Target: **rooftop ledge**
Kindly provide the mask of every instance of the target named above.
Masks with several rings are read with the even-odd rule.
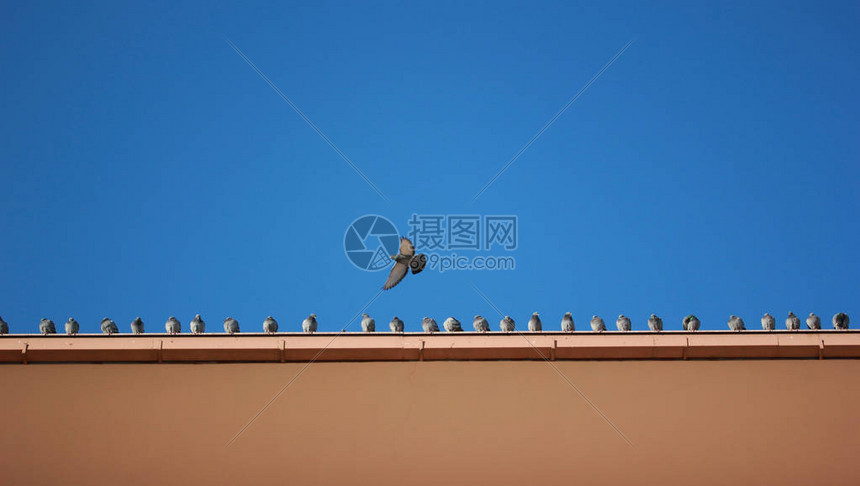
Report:
[[[699,331],[576,333],[549,332],[495,333],[316,333],[242,334],[168,335],[164,334],[76,335],[0,335],[0,363],[115,362],[135,363],[365,361],[502,360],[652,360],[723,359],[860,358],[860,331]]]

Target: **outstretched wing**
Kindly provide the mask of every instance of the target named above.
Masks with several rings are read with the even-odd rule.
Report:
[[[425,254],[419,254],[411,258],[409,266],[413,274],[417,274],[421,272],[426,266],[427,262],[427,258]]]
[[[386,282],[384,286],[383,285],[383,290],[388,290],[392,288],[398,284],[407,274],[409,270],[409,266],[404,263],[397,262],[392,269]]]
[[[401,237],[400,244],[400,254],[406,256],[413,256],[415,253],[415,249],[412,243],[409,239],[405,237]]]

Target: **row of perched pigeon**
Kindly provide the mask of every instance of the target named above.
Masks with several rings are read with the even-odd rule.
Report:
[[[844,330],[849,328],[849,316],[840,312],[832,317],[833,329]],[[686,331],[698,331],[700,326],[700,320],[693,314],[683,317],[682,328]],[[178,334],[182,332],[181,322],[171,315],[165,323],[165,329],[168,334]],[[205,322],[198,313],[190,322],[190,329],[193,334],[205,334]],[[486,318],[476,314],[473,321],[473,327],[476,332],[487,332],[492,331]],[[318,326],[315,314],[311,314],[302,321],[302,331],[308,333],[316,332]],[[446,332],[458,332],[463,331],[460,321],[450,316],[442,323]],[[101,329],[104,334],[114,334],[120,332],[116,323],[107,317],[101,321]],[[575,332],[575,325],[571,313],[567,311],[561,319],[561,330],[567,332]],[[228,316],[223,323],[225,333],[231,334],[240,333],[238,320]],[[663,330],[663,320],[652,313],[647,321],[650,332],[659,332]],[[39,324],[39,333],[44,334],[57,334],[53,321],[43,318]],[[528,330],[533,332],[542,331],[542,323],[538,312],[534,312],[528,322]],[[375,332],[375,320],[367,314],[362,314],[361,327],[363,332]],[[271,315],[263,321],[263,332],[268,333],[277,333],[279,324]],[[506,315],[500,322],[499,329],[503,332],[514,332],[516,328],[515,320]],[[799,330],[801,326],[800,319],[791,312],[784,322],[788,330]],[[732,315],[728,321],[728,327],[735,331],[742,331],[746,329],[742,318]],[[622,314],[615,322],[619,331],[631,331],[632,326],[630,318]],[[604,319],[594,315],[589,323],[593,332],[602,332],[606,330]],[[438,332],[439,328],[435,320],[425,316],[422,321],[423,332]],[[821,319],[811,312],[806,319],[807,328],[815,330],[821,329]],[[80,325],[73,317],[65,323],[65,333],[71,335],[78,334]],[[775,329],[775,318],[767,313],[761,319],[762,329],[770,331]],[[389,323],[390,332],[404,332],[404,322],[396,316]],[[139,316],[131,324],[131,333],[140,334],[145,332],[143,320]],[[0,334],[9,334],[9,325],[0,317]]]

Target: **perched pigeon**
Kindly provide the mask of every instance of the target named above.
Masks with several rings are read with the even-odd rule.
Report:
[[[395,315],[390,322],[389,327],[391,332],[401,333],[404,332],[404,322]]]
[[[266,316],[268,317],[264,320],[263,327],[264,332],[270,334],[277,333],[278,329],[278,322],[271,316]]]
[[[439,330],[438,326],[435,320],[429,317],[424,317],[422,321],[422,327],[424,332],[429,333],[438,332]]]
[[[819,317],[813,313],[810,313],[806,320],[807,328],[817,330],[821,329],[821,321]]]
[[[399,253],[390,257],[396,262],[390,273],[388,278],[382,290],[388,290],[394,287],[407,275],[409,270],[414,274],[418,274],[425,268],[427,261],[426,255],[422,254],[415,254],[415,249],[411,241],[407,238],[401,236]]]
[[[365,332],[375,332],[375,320],[371,318],[368,314],[364,313],[361,323],[362,331]]]
[[[104,335],[105,334],[111,335],[115,333],[119,333],[118,327],[114,321],[106,317],[101,321],[101,329]]]
[[[575,331],[575,324],[571,312],[566,312],[563,317],[561,323],[561,330],[565,332],[571,332]]]
[[[200,314],[196,314],[192,320],[190,324],[190,329],[193,334],[201,334],[205,333],[205,321],[202,319]]]
[[[79,330],[79,323],[73,318],[71,316],[65,324],[65,330],[66,334],[70,335],[74,335],[78,334]]]
[[[651,332],[661,332],[663,329],[663,323],[662,319],[654,314],[651,314],[648,320],[648,326]]]
[[[728,326],[731,330],[736,331],[741,331],[745,330],[744,322],[739,316],[731,315],[728,321]]]
[[[616,325],[618,330],[624,332],[630,331],[632,327],[631,320],[627,317],[622,314],[616,319]]]
[[[44,318],[40,322],[39,327],[40,333],[44,335],[51,334],[55,334],[56,332],[55,326],[52,320]]]
[[[790,312],[785,322],[786,326],[786,329],[791,330],[800,330],[800,322],[799,318],[797,318],[793,312]]]
[[[476,332],[490,332],[490,327],[488,321],[483,317],[479,315],[475,315],[473,322],[473,326]]]
[[[141,318],[137,317],[131,324],[131,327],[132,333],[137,334],[142,334],[145,332],[144,329],[144,324]]]
[[[841,312],[834,315],[832,319],[832,324],[833,322],[834,329],[841,330],[847,330],[849,327],[849,316],[846,314]]]
[[[463,330],[460,322],[456,319],[452,317],[448,317],[443,323],[443,327],[446,332],[462,332]]]
[[[174,316],[170,316],[166,322],[165,325],[166,332],[169,334],[177,334],[181,333],[181,323]]]
[[[500,330],[503,332],[515,332],[515,321],[511,317],[506,315],[500,322]]]
[[[302,328],[303,332],[308,333],[312,333],[316,332],[318,326],[317,324],[316,315],[312,313],[307,318],[303,320],[302,324]]]
[[[537,332],[542,331],[542,323],[538,313],[534,312],[530,318],[528,324],[528,330],[531,332]]]
[[[8,334],[9,332],[9,328],[7,323],[0,316],[0,334]]]
[[[775,331],[775,318],[768,313],[765,313],[763,317],[761,318],[761,322],[763,330],[770,331]]]
[[[698,331],[700,325],[700,321],[696,316],[691,314],[685,317],[682,322],[682,326],[685,331]]]
[[[606,330],[605,324],[603,319],[595,315],[594,315],[590,322],[591,327],[594,332],[602,332]]]
[[[225,333],[230,334],[235,334],[240,332],[239,324],[237,320],[231,317],[228,317],[224,320],[223,325]]]

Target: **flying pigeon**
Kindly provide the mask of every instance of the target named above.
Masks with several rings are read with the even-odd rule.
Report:
[[[51,334],[55,334],[56,332],[55,326],[52,320],[44,318],[40,322],[39,327],[40,333],[44,335]]]
[[[575,331],[575,325],[574,321],[570,312],[566,312],[563,317],[561,323],[561,330],[565,332],[571,332]]]
[[[65,324],[65,330],[66,334],[70,335],[74,335],[78,334],[79,330],[79,323],[73,318],[71,316]]]
[[[531,332],[537,332],[542,331],[542,323],[538,314],[540,313],[534,312],[530,318],[528,324],[528,330]]]
[[[606,330],[605,324],[603,319],[595,315],[594,315],[590,322],[591,327],[594,332],[602,332]]]
[[[395,315],[390,322],[389,327],[391,332],[401,333],[404,332],[404,322]]]
[[[361,323],[362,331],[365,332],[375,332],[375,320],[371,318],[368,314],[364,313]]]
[[[401,236],[399,253],[390,257],[396,262],[390,273],[388,278],[382,290],[389,290],[398,284],[407,274],[410,268],[413,274],[418,274],[425,268],[427,261],[426,255],[422,254],[415,254],[415,249],[411,241],[407,238]]]
[[[833,322],[834,329],[841,330],[847,330],[849,327],[849,316],[846,314],[841,312],[834,315],[832,319],[832,324]]]
[[[266,316],[268,317],[264,320],[263,327],[264,332],[270,334],[277,333],[278,329],[278,322],[271,316]]]
[[[728,321],[728,326],[731,330],[736,331],[741,331],[745,330],[744,322],[739,316],[731,315]]]
[[[111,335],[115,333],[119,333],[118,327],[114,321],[106,317],[101,321],[101,329],[104,334]]]
[[[768,313],[765,313],[761,320],[762,328],[767,331],[771,331],[775,330],[775,318]]]
[[[651,314],[648,320],[648,326],[651,332],[661,332],[663,329],[663,323],[662,319],[654,314]]]
[[[0,334],[8,334],[9,332],[9,328],[7,323],[0,316]]]
[[[797,318],[793,312],[790,312],[785,322],[786,326],[786,329],[791,330],[800,330],[800,322],[799,318]]]
[[[621,314],[616,321],[616,325],[619,331],[626,332],[631,330],[632,325],[630,319],[622,314]]]
[[[202,319],[200,314],[196,314],[190,323],[190,329],[193,334],[201,334],[205,333],[205,321]]]
[[[131,327],[132,333],[137,334],[142,334],[145,332],[144,329],[144,324],[141,318],[137,317],[131,324]]]
[[[696,316],[691,314],[685,317],[682,322],[682,326],[685,331],[698,331],[700,325],[700,321]]]
[[[511,317],[506,315],[500,322],[500,330],[503,332],[515,332],[515,321]]]
[[[435,320],[429,317],[424,317],[422,321],[422,327],[424,332],[429,333],[438,332],[439,330],[438,326]]]
[[[237,320],[231,317],[227,317],[224,321],[223,325],[225,333],[230,334],[234,334],[240,332],[239,324]]]
[[[460,322],[456,319],[452,317],[448,317],[443,323],[443,327],[446,332],[462,332],[463,330]]]
[[[489,324],[487,320],[483,317],[479,315],[475,315],[473,322],[473,326],[476,332],[489,332],[490,330]]]
[[[170,316],[166,322],[165,325],[166,332],[169,334],[177,334],[181,333],[181,323],[174,316]]]
[[[303,332],[308,333],[313,333],[317,331],[317,326],[316,315],[312,313],[307,318],[303,320],[302,324],[302,328]]]
[[[810,313],[806,320],[807,328],[817,330],[821,329],[821,321],[819,317],[813,313]]]

